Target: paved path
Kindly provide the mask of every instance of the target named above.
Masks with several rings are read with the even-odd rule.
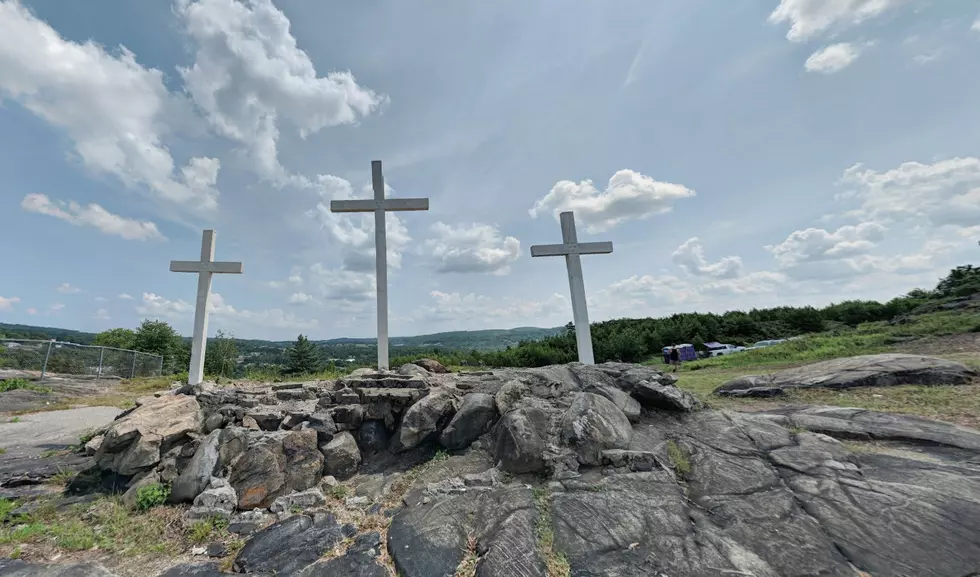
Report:
[[[48,449],[59,449],[77,443],[81,435],[92,429],[96,429],[111,422],[122,410],[112,407],[84,407],[68,410],[44,412],[22,415],[17,422],[9,422],[12,418],[5,417],[0,420],[0,448],[6,449],[8,453],[20,455],[36,455]]]

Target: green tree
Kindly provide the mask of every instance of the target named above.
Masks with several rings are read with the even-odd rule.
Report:
[[[122,349],[133,349],[136,339],[136,334],[133,330],[124,328],[114,328],[102,332],[96,335],[92,342],[93,345],[110,347]]]
[[[320,361],[319,354],[315,345],[308,340],[306,336],[300,334],[294,344],[288,351],[288,357],[287,374],[309,374],[317,372],[320,366]]]
[[[187,364],[181,362],[185,346],[182,339],[170,325],[164,321],[145,319],[136,331],[133,346],[134,350],[164,356],[163,373],[171,374],[187,369]]]
[[[209,375],[233,377],[237,368],[239,352],[234,336],[218,329],[214,338],[208,339],[205,360],[205,373]]]

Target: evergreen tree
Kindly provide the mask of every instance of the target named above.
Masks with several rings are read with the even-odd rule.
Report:
[[[163,321],[145,319],[136,331],[132,348],[138,351],[160,355],[164,357],[163,369],[166,374],[187,370],[189,363],[183,363],[183,350],[185,346],[182,339],[168,323]]]
[[[308,340],[306,336],[300,334],[294,344],[288,351],[288,359],[287,374],[311,374],[317,372],[320,366],[319,354],[315,345]]]

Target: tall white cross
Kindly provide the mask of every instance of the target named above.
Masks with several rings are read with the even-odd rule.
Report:
[[[386,240],[385,211],[423,211],[429,208],[428,198],[386,199],[384,180],[382,170],[382,161],[372,161],[372,179],[374,198],[366,200],[333,200],[330,204],[330,212],[374,212],[375,220],[376,254],[377,316],[377,330],[378,366],[379,370],[387,370],[389,365],[388,346],[388,318]]]
[[[214,230],[204,230],[203,235],[200,261],[170,261],[170,272],[186,272],[199,274],[195,313],[192,347],[188,379],[189,385],[195,385],[203,381],[204,363],[206,348],[208,317],[208,311],[212,274],[242,274],[244,265],[240,262],[214,262],[215,240],[216,234]]]
[[[613,252],[613,242],[578,243],[573,212],[561,212],[560,217],[563,244],[553,245],[539,245],[531,246],[531,257],[565,256],[570,290],[579,362],[586,364],[595,364],[587,308],[585,289],[580,254],[607,254]]]

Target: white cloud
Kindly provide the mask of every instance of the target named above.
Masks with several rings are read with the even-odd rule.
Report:
[[[978,32],[980,32],[980,17],[979,17],[972,23],[971,28],[971,30]]]
[[[443,272],[508,274],[510,270],[509,265],[520,257],[520,241],[512,236],[504,237],[496,227],[483,224],[463,225],[456,227],[438,221],[431,229],[437,237],[426,240],[424,245],[427,252],[438,261],[437,271]]]
[[[39,312],[38,311],[36,308],[32,307],[27,309],[26,308],[26,312],[31,315],[35,315]],[[2,309],[2,306],[0,306],[0,309]]]
[[[268,0],[176,0],[176,11],[195,46],[194,63],[190,68],[180,68],[186,89],[216,132],[243,145],[257,173],[277,183],[296,182],[280,164],[277,148],[281,119],[290,122],[303,138],[326,127],[353,123],[377,108],[384,98],[358,85],[350,71],[335,71],[319,77],[308,55],[300,49],[291,33],[289,19]]]
[[[101,308],[96,311],[94,318],[97,320],[112,320],[107,310],[103,308]]]
[[[711,264],[705,259],[702,245],[697,237],[692,237],[680,246],[672,255],[673,262],[692,275],[722,279],[736,278],[742,274],[742,259],[737,256],[724,257],[717,262]]]
[[[107,300],[106,298],[101,296],[98,296],[93,299],[97,302],[106,302]]]
[[[597,292],[594,300],[598,303],[602,302],[609,303],[610,307],[619,310],[627,310],[653,301],[659,304],[678,304],[692,299],[697,296],[697,292],[690,283],[671,275],[664,275],[656,277],[649,275],[635,275],[612,283]]]
[[[57,312],[65,308],[65,305],[60,303],[54,303],[48,307],[51,312]]]
[[[165,317],[169,318],[187,315],[194,310],[192,305],[182,300],[171,301],[154,293],[143,293],[142,298],[142,305],[135,308],[139,314],[159,318]]]
[[[757,271],[735,278],[724,278],[703,283],[696,288],[704,295],[751,295],[771,293],[787,282],[786,276],[778,272],[766,271]]]
[[[78,294],[82,290],[67,283],[62,283],[57,289],[58,292],[64,294]]]
[[[556,293],[542,301],[528,301],[511,298],[495,298],[471,293],[463,294],[457,292],[449,293],[433,290],[430,294],[434,302],[431,306],[422,305],[419,312],[422,318],[435,322],[451,321],[455,323],[463,321],[479,320],[479,326],[511,326],[547,325],[553,323],[563,323],[565,318],[571,319],[572,314],[568,298]]]
[[[115,175],[128,187],[147,187],[162,199],[207,209],[216,206],[218,192],[214,187],[220,162],[211,158],[193,158],[183,170],[175,171],[174,159],[161,140],[167,131],[167,120],[182,104],[165,88],[161,71],[144,67],[136,62],[135,55],[122,46],[115,56],[90,40],[82,44],[65,40],[47,24],[37,19],[19,1],[0,1],[0,96],[14,100],[49,123],[65,130],[74,142],[75,151],[85,166],[97,172]]]
[[[840,71],[847,67],[857,59],[861,52],[860,48],[851,43],[837,43],[825,47],[811,54],[804,64],[806,71],[827,74],[832,74]]]
[[[669,212],[677,200],[694,196],[694,191],[682,185],[657,181],[652,178],[631,170],[620,170],[612,176],[603,191],[597,190],[590,179],[577,183],[566,180],[557,182],[549,193],[535,203],[528,213],[534,218],[552,212],[557,220],[559,212],[574,210],[576,221],[585,225],[591,234],[608,230],[627,220],[633,219],[642,220],[654,215]]]
[[[118,295],[118,298],[122,300],[133,300],[134,296],[133,298],[130,294],[122,293]]]
[[[239,310],[227,303],[219,293],[212,293],[210,301],[210,310],[220,324],[222,320],[229,325],[243,323],[257,327],[272,329],[293,329],[304,330],[317,327],[319,323],[316,319],[301,319],[291,312],[287,312],[277,308],[256,311],[248,310]]]
[[[350,271],[362,273],[373,272],[375,268],[375,248],[374,217],[371,213],[351,215],[330,212],[329,200],[345,200],[354,198],[353,188],[349,181],[330,175],[318,175],[316,185],[322,200],[307,214],[319,222],[323,231],[329,236],[332,244],[340,245],[343,255],[343,268]],[[406,227],[397,215],[388,212],[385,216],[387,259],[388,266],[392,268],[400,268],[403,253],[411,240]],[[365,187],[358,198],[369,198],[371,193],[369,188]],[[386,184],[386,196],[390,196],[391,189]]]
[[[376,282],[374,274],[357,272],[343,269],[328,269],[320,263],[316,263],[310,267],[310,283],[318,289],[323,297],[329,300],[351,303],[359,303],[368,301],[376,295]]]
[[[944,51],[942,49],[938,49],[929,52],[918,54],[913,57],[913,62],[918,65],[924,65],[929,64],[938,60],[942,55]]]
[[[27,211],[51,216],[65,221],[77,226],[91,226],[106,234],[117,235],[125,239],[130,240],[165,239],[153,222],[130,219],[109,212],[97,204],[90,204],[83,207],[75,202],[52,201],[44,194],[33,193],[25,196],[21,203],[21,207]]]
[[[312,296],[303,292],[296,292],[291,295],[288,300],[288,304],[296,304],[296,305],[309,303],[314,300]]]
[[[839,183],[850,188],[839,198],[844,199],[856,199],[861,203],[860,208],[845,215],[880,222],[901,222],[907,226],[933,228],[945,226],[970,227],[980,222],[980,158],[967,157],[947,159],[928,164],[907,161],[896,168],[880,173],[857,164],[845,171]]]
[[[855,226],[851,225],[843,226],[832,232],[822,229],[812,228],[794,231],[781,243],[764,247],[774,255],[779,268],[794,278],[803,279],[838,279],[869,272],[882,266],[880,260],[870,254],[884,238],[885,227],[875,222],[866,222]]]
[[[0,310],[11,310],[13,305],[22,301],[19,297],[6,297],[0,296]]]
[[[786,37],[793,42],[802,42],[816,37],[834,26],[843,27],[856,24],[878,16],[903,2],[905,0],[780,0],[780,5],[769,15],[769,21],[773,23],[790,22],[790,28]]]

